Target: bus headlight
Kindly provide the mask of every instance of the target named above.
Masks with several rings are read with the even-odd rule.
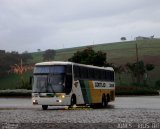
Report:
[[[34,99],[32,100],[33,104],[38,104],[38,100]]]
[[[65,95],[63,95],[60,97],[64,99],[65,97]]]
[[[65,97],[65,95],[61,94],[63,95],[59,94],[57,95],[56,96],[56,97],[64,99]]]
[[[61,103],[63,101],[61,100],[57,100],[55,101]]]

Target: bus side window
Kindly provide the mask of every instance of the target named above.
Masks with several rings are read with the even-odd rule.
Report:
[[[99,69],[94,69],[94,75],[96,80],[101,80],[101,74]]]
[[[92,68],[88,68],[88,79],[91,79],[91,81],[94,77],[94,72]]]
[[[114,81],[114,72],[111,72],[111,81]]]
[[[82,78],[84,79],[88,79],[88,69],[84,67],[82,67]]]
[[[81,79],[84,78],[84,68],[82,67],[80,67],[80,77]]]
[[[72,74],[72,66],[71,65],[67,65],[66,68],[66,73],[68,74]]]
[[[73,68],[74,72],[74,76],[77,80],[79,77],[79,67],[78,66],[74,66]]]
[[[110,71],[106,70],[106,81],[109,81],[109,72]]]
[[[105,80],[105,71],[102,70],[101,73],[101,78],[104,82]]]

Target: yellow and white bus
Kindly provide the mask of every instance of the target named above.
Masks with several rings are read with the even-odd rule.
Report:
[[[84,105],[89,105],[93,106],[98,104],[102,106],[102,107],[106,107],[108,103],[108,102],[116,100],[115,99],[115,91],[114,72],[113,68],[109,67],[100,67],[89,65],[80,64],[69,62],[63,62],[53,61],[51,62],[43,62],[35,64],[33,75],[32,90],[32,98],[33,104],[43,105],[42,106],[42,110],[47,110],[48,106],[63,106]]]

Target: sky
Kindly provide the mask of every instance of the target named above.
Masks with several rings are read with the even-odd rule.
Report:
[[[56,50],[58,49],[67,48],[97,44],[119,42],[121,37],[126,37],[127,41],[134,40],[135,37],[140,36],[144,36],[148,37],[153,35],[157,38],[160,38],[160,0],[0,0],[0,50],[13,51],[23,52],[26,51],[31,52],[35,52],[39,49],[43,51],[48,49],[52,49]]]

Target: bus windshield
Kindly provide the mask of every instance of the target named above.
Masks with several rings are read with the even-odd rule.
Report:
[[[34,70],[34,75],[33,88],[33,92],[36,93],[63,93],[64,91],[64,87],[65,87],[64,83],[65,81],[64,66],[56,66],[56,67],[54,66],[50,67],[46,66],[48,67],[36,67]]]

